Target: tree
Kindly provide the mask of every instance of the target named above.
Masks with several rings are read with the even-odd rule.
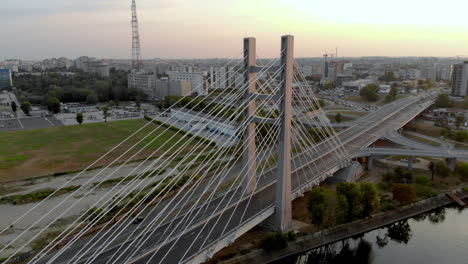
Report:
[[[459,163],[461,164],[457,164],[456,170],[457,174],[459,174],[462,178],[467,179],[468,177],[468,163]]]
[[[412,185],[399,183],[400,184],[394,184],[392,192],[393,194],[393,199],[397,201],[402,205],[407,205],[413,203],[416,199],[416,195],[414,187]]]
[[[336,189],[339,201],[340,210],[345,213],[345,220],[349,222],[354,220],[358,218],[361,214],[361,193],[359,185],[355,183],[350,183],[345,182],[338,184]]]
[[[398,94],[398,88],[396,87],[392,87],[388,95],[388,97],[390,101],[394,101],[396,98]]]
[[[83,114],[84,113],[79,112],[81,113],[77,113],[76,116],[76,120],[79,124],[80,125],[82,124],[84,119]]]
[[[47,98],[46,103],[49,111],[50,111],[55,114],[60,113],[61,111],[61,105],[59,100],[57,97],[50,95]]]
[[[468,96],[466,96],[464,97],[464,101],[463,105],[465,109],[468,109]]]
[[[136,107],[138,108],[138,112],[140,112],[141,104],[141,99],[139,95],[136,97]]]
[[[450,175],[450,168],[442,161],[437,161],[435,165],[435,171],[436,175],[444,178]]]
[[[373,102],[374,102],[379,100],[378,90],[380,89],[378,85],[374,84],[368,84],[360,90],[359,94],[367,100]]]
[[[29,114],[31,110],[31,103],[28,101],[24,101],[21,105],[20,107],[25,114],[28,115],[29,115]]]
[[[394,75],[394,72],[388,71],[390,72],[385,72],[385,74],[381,77],[378,79],[381,81],[388,82],[395,81],[396,79]]]
[[[11,108],[14,113],[16,113],[17,109],[16,101],[15,103],[14,100],[11,104]]]
[[[98,100],[98,97],[95,92],[93,92],[89,94],[86,99],[86,103],[90,105],[94,105],[97,104]]]
[[[394,169],[394,183],[398,183],[411,184],[414,182],[414,177],[412,172],[408,170],[406,170],[401,167],[398,167]]]
[[[448,126],[448,120],[446,118],[442,117],[438,117],[436,120],[435,125],[439,127],[447,128]]]
[[[364,217],[368,217],[375,213],[379,210],[380,206],[380,203],[377,188],[373,184],[365,182],[364,182],[360,184],[360,188],[362,195],[362,216]]]
[[[466,131],[462,130],[463,131],[457,131],[455,134],[455,140],[459,142],[464,142],[468,137],[468,133]]]
[[[432,161],[430,161],[429,165],[428,163],[428,168],[431,172],[431,176],[433,182],[434,181],[435,169],[435,163]]]
[[[453,102],[450,99],[446,93],[441,93],[443,94],[439,94],[435,100],[435,103],[436,107],[441,108],[447,108],[451,107]]]
[[[104,118],[105,119],[105,123],[106,121],[107,123],[108,113],[109,108],[107,107],[103,107],[102,109]]]
[[[456,129],[460,129],[460,128],[463,124],[464,126],[465,120],[464,114],[459,114],[461,115],[457,115],[455,119],[455,126],[458,128]]]
[[[321,187],[315,187],[310,191],[307,202],[307,208],[310,214],[311,219],[313,224],[320,226],[323,226],[326,222],[327,218],[330,214],[331,206],[330,201],[330,197],[327,193],[327,190]]]
[[[341,113],[337,113],[335,116],[335,120],[337,123],[341,123],[342,119]]]

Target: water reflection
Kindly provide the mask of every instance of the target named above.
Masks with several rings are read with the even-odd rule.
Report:
[[[361,236],[348,239],[319,248],[310,251],[302,254],[286,258],[274,263],[321,264],[362,263],[366,264],[377,263],[394,263],[395,259],[393,259],[397,254],[407,258],[408,262],[404,262],[399,261],[399,263],[415,263],[408,260],[421,258],[417,252],[426,252],[428,247],[431,247],[430,243],[446,243],[445,240],[458,239],[450,236],[446,239],[439,237],[439,231],[435,230],[434,226],[439,226],[448,230],[459,227],[447,226],[443,224],[447,218],[447,211],[451,211],[450,216],[451,221],[468,222],[468,213],[459,207],[452,207],[448,208],[440,208],[424,214],[419,215],[411,219],[394,223],[384,228],[372,231]],[[433,257],[431,260],[431,253],[426,253],[422,257],[425,263],[441,263]],[[462,250],[464,255],[455,257],[454,260],[458,257],[461,259],[468,259],[468,255],[467,250]],[[424,237],[433,235],[437,238],[427,241]],[[451,258],[451,255],[435,254],[442,258]],[[461,240],[466,239],[467,234],[461,234]],[[420,236],[415,242],[410,242],[413,238]],[[446,263],[458,263],[450,260],[446,259]],[[404,250],[411,243],[411,250]],[[413,232],[413,227],[416,227],[417,232]],[[405,256],[405,254],[414,254],[410,256]],[[435,234],[427,234],[432,231]],[[448,236],[450,232],[445,232]]]

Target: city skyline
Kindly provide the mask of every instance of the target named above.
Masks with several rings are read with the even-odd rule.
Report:
[[[279,34],[295,34],[298,43],[296,50],[296,57],[319,57],[326,52],[335,53],[335,47],[339,46],[339,56],[353,57],[370,56],[422,56],[453,57],[466,54],[465,46],[468,42],[468,21],[463,21],[463,11],[468,4],[458,0],[447,0],[442,7],[438,1],[418,1],[408,2],[397,0],[386,6],[378,6],[370,0],[344,1],[336,0],[317,3],[302,0],[290,1],[268,1],[262,0],[251,3],[245,0],[235,1],[205,1],[202,8],[194,1],[165,0],[159,1],[141,0],[137,2],[139,17],[143,59],[160,58],[174,59],[183,58],[226,58],[240,56],[241,37],[255,36],[259,44],[259,57],[274,57],[278,55],[279,46],[276,40]],[[85,55],[101,58],[127,59],[131,57],[130,0],[102,0],[98,1],[84,0],[72,0],[68,1],[46,0],[39,3],[31,0],[21,0],[13,2],[3,3],[0,12],[0,22],[11,26],[2,28],[0,32],[10,40],[0,43],[0,59],[16,58],[30,60],[64,56],[72,58]]]

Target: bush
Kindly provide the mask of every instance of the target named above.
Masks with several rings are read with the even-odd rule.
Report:
[[[269,252],[286,248],[288,244],[288,235],[284,233],[280,232],[276,232],[278,233],[271,234],[261,241],[261,248],[268,252]]]
[[[379,87],[378,85],[374,84],[371,84],[367,85],[360,90],[359,94],[367,100],[373,102],[374,102],[379,100],[379,96],[378,92],[380,88]]]
[[[415,177],[415,183],[423,186],[428,186],[430,183],[430,179],[425,176],[421,175],[419,175]]]
[[[438,193],[432,188],[431,187],[417,184],[413,187],[415,187],[415,192],[417,196],[425,199],[433,197],[438,195]]]
[[[446,164],[442,161],[437,161],[435,165],[435,173],[439,176],[444,178],[449,176],[451,171],[450,170]]]
[[[468,179],[468,163],[459,163],[458,165],[457,163],[456,171],[458,175],[465,179]]]
[[[395,184],[393,188],[393,199],[397,201],[402,205],[407,205],[413,203],[416,199],[416,195],[414,187],[408,184]]]

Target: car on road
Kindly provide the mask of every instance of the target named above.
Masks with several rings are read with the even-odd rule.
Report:
[[[142,217],[137,217],[132,223],[132,224],[136,224],[135,225],[140,223],[145,219]]]

